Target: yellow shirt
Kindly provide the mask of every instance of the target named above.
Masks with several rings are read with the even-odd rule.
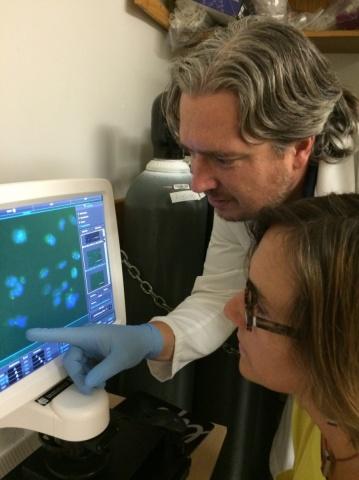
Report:
[[[292,433],[295,458],[293,468],[277,475],[276,480],[326,480],[321,471],[321,434],[319,429],[312,421],[310,417],[305,410],[300,408],[296,401],[294,401],[292,415]]]

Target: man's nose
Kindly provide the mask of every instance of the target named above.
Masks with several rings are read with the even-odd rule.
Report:
[[[193,191],[200,193],[215,189],[217,187],[218,183],[214,173],[214,169],[209,159],[208,159],[202,154],[195,153],[191,155],[192,188]]]
[[[244,291],[240,291],[233,297],[227,302],[224,308],[224,313],[228,319],[232,321],[235,325],[241,329],[245,328],[246,324],[245,318],[244,297]]]

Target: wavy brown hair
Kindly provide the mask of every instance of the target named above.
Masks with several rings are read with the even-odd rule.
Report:
[[[298,359],[308,373],[308,379],[311,396],[317,407],[328,418],[333,419],[348,434],[354,446],[359,447],[359,194],[332,194],[326,197],[303,199],[296,202],[262,210],[251,228],[254,250],[267,230],[272,227],[284,228],[284,243],[290,264],[294,270],[296,288],[294,305],[290,317],[290,323],[299,333],[294,341]]]

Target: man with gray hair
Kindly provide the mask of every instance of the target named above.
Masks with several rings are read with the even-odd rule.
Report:
[[[325,57],[295,28],[266,18],[248,17],[216,32],[212,36],[173,63],[165,108],[168,123],[174,135],[191,156],[192,190],[205,193],[215,211],[214,224],[203,273],[196,281],[191,295],[166,317],[156,317],[148,324],[136,326],[116,326],[45,331],[33,330],[28,333],[30,339],[49,341],[64,341],[74,345],[65,358],[65,366],[81,390],[87,392],[118,372],[133,366],[147,357],[152,374],[162,381],[170,378],[185,365],[216,350],[234,330],[233,324],[223,316],[223,307],[226,301],[245,285],[247,251],[249,243],[245,222],[254,218],[262,207],[291,201],[304,196],[322,195],[357,191],[358,187],[354,156],[359,114],[358,100],[349,92],[343,89]],[[104,360],[93,369],[88,363],[88,351]],[[273,456],[274,474],[285,468]]]

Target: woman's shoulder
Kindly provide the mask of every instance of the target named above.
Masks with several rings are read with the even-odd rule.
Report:
[[[291,424],[295,458],[293,468],[279,474],[275,480],[302,480],[306,479],[315,480],[325,480],[321,472],[321,434],[319,429],[313,422],[311,418],[305,409],[301,408],[297,401],[294,400],[292,412],[292,422]]]

